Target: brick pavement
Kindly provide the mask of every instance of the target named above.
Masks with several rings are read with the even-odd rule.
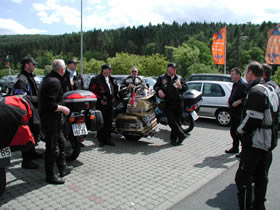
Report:
[[[229,135],[229,129],[216,126],[213,121],[199,120],[191,134],[180,146],[174,147],[169,144],[169,128],[165,126],[160,126],[161,131],[156,137],[149,139],[142,139],[138,142],[128,141],[118,135],[113,135],[113,140],[118,146],[100,148],[96,147],[97,141],[91,133],[85,142],[86,147],[83,148],[78,160],[73,162],[74,169],[71,174],[65,177],[67,183],[59,186],[46,184],[42,160],[35,161],[40,165],[40,170],[29,170],[21,168],[20,152],[13,153],[12,165],[7,169],[7,190],[0,199],[1,209],[100,209],[112,209],[116,210],[129,209],[165,209],[169,208],[214,178],[237,162],[236,157],[224,154],[224,150],[231,146],[231,139]],[[38,150],[43,152],[44,144],[40,143]]]

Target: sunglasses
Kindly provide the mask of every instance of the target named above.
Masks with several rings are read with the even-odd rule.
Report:
[[[133,73],[137,73],[137,71],[132,71]]]

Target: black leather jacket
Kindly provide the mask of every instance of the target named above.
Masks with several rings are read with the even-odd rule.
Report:
[[[98,101],[97,102],[97,108],[100,109],[107,109],[107,108],[111,109],[112,107],[112,101],[115,97],[116,100],[118,97],[118,87],[113,77],[109,76],[109,80],[111,87],[112,93],[110,93],[110,90],[105,80],[105,77],[101,74],[100,74],[95,77],[91,79],[89,86],[89,90],[93,92],[97,97]],[[100,101],[102,100],[100,99],[107,101],[107,105],[102,105]]]
[[[73,82],[75,84],[71,84],[70,77],[70,73],[67,69],[63,77],[63,88],[64,92],[75,90],[83,90],[84,88],[84,83],[83,79],[82,74],[78,73],[80,72],[75,72],[77,73],[75,77],[74,75]]]
[[[38,88],[34,79],[35,75],[31,73],[29,73],[23,70],[18,76],[18,80],[17,81],[14,85],[13,90],[13,94],[16,95],[21,95],[25,94],[29,97],[27,97],[32,103],[36,108],[38,105]]]
[[[39,95],[39,113],[41,117],[44,116],[51,114],[52,115],[59,115],[59,112],[56,112],[58,105],[63,105],[63,89],[62,87],[63,77],[61,76],[57,73],[53,71],[51,71],[43,80],[40,90]]]
[[[171,80],[171,78],[167,73],[163,75],[162,75],[158,78],[156,83],[154,87],[154,89],[158,95],[158,91],[161,90],[164,92],[165,96],[166,105],[170,107],[177,107],[178,105],[181,101],[182,95],[186,90],[186,86],[183,82],[183,80],[181,76],[176,74]],[[177,89],[174,85],[177,81],[180,81],[182,86],[182,88],[181,89]]]

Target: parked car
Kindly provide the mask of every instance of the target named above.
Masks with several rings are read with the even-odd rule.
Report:
[[[231,120],[230,113],[230,109],[228,105],[228,99],[230,95],[233,83],[232,82],[214,81],[190,81],[186,82],[188,89],[194,89],[202,92],[202,100],[200,106],[200,108],[198,112],[199,116],[215,117],[218,124],[223,126],[227,126],[230,124]]]
[[[96,74],[85,74],[83,75],[84,87],[86,89],[90,88],[89,87],[90,82],[92,78],[96,76]]]
[[[36,75],[34,78],[35,81],[38,88],[39,88],[40,84],[42,81],[44,77],[45,76],[40,75]]]
[[[203,73],[205,74],[200,73],[202,74],[193,74],[188,77],[186,81],[193,81],[202,80],[200,81],[204,80],[215,81],[220,81],[233,82],[230,75],[228,74],[209,74]]]
[[[5,76],[1,78],[0,83],[2,91],[3,92],[7,94],[10,94],[12,92],[13,86],[17,80],[17,75],[8,75],[10,76]]]

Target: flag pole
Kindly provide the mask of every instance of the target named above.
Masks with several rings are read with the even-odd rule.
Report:
[[[81,74],[83,74],[83,34],[82,19],[82,0],[81,1],[81,50],[80,55],[81,53],[80,57],[81,55],[80,63],[81,61]]]
[[[224,45],[225,49],[225,57],[224,70],[224,74],[226,74],[226,44],[227,40],[226,42],[227,38],[226,40],[227,36],[227,29],[225,25],[225,33],[226,31],[225,38],[225,47]]]

